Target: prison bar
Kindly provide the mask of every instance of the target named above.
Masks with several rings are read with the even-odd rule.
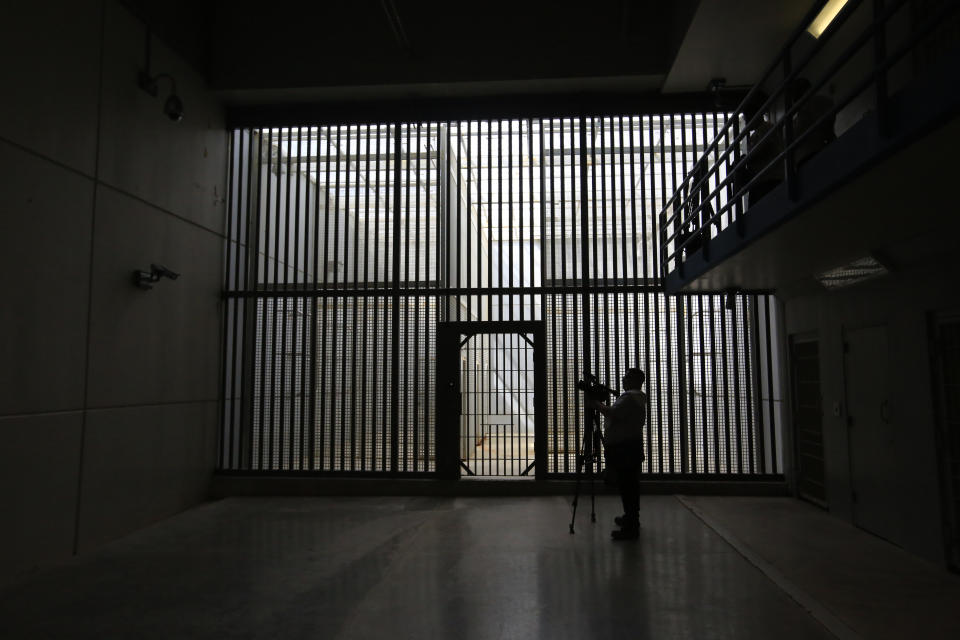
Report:
[[[724,113],[475,121],[388,123],[235,130],[231,135],[230,200],[225,266],[224,397],[218,468],[223,472],[419,475],[436,473],[438,429],[454,429],[467,440],[461,418],[438,413],[437,326],[448,321],[508,322],[518,320],[543,322],[547,356],[545,370],[531,372],[546,379],[547,455],[543,461],[524,458],[518,428],[492,430],[502,447],[486,453],[486,471],[542,464],[550,478],[572,474],[589,419],[575,382],[591,371],[615,389],[627,367],[645,369],[650,398],[644,471],[652,475],[761,476],[780,473],[777,400],[774,396],[776,305],[764,294],[665,296],[656,275],[662,248],[654,234],[662,202]],[[482,343],[517,395],[530,371],[509,364],[525,357],[522,338],[513,335]],[[477,357],[476,346],[464,348],[464,358]]]

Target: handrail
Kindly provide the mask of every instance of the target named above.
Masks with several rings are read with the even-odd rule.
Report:
[[[795,29],[788,40],[788,44],[783,47],[778,55],[761,76],[761,81],[753,85],[742,99],[734,113],[742,113],[744,105],[749,104],[759,92],[763,82],[778,68],[782,65],[783,59],[789,55],[789,51],[798,37],[806,31],[806,27],[820,11],[828,0],[818,0]],[[775,100],[789,81],[794,79],[797,75],[836,33],[837,29],[833,28],[828,30],[817,42],[817,46],[775,92],[756,108],[756,112],[754,116],[745,122],[744,130],[736,135],[720,158],[726,158],[732,149],[745,138],[755,122],[760,119],[769,107],[773,106]],[[704,157],[712,151],[718,151],[721,134],[726,141],[726,130],[730,127],[729,123],[724,126],[722,134],[718,133],[712,142],[704,151]],[[852,0],[842,9],[844,17],[858,8],[862,0]],[[679,195],[679,190],[671,199]],[[835,21],[841,18],[839,14]]]
[[[832,28],[818,42],[817,47],[806,56],[802,63],[786,76],[782,84],[776,88],[766,101],[756,108],[757,113],[746,123],[742,132],[738,134],[720,157],[715,160],[712,168],[719,166],[720,162],[728,157],[732,149],[747,137],[753,123],[764,114],[766,110],[774,105],[775,99],[785,92],[787,86],[796,79],[799,74],[823,47],[828,40],[836,33],[838,29]],[[780,122],[787,123],[792,116],[797,114],[802,106],[825,84],[832,74],[846,63],[846,59],[864,45],[872,35],[872,31],[867,31],[844,51],[838,58],[839,62],[835,62],[817,85],[812,87],[797,101],[787,110],[779,120],[778,126],[772,126],[758,138],[755,144],[755,148],[763,148],[765,142],[775,142],[778,128]],[[821,124],[827,117],[836,115],[842,107],[849,103],[849,99],[838,106],[833,107],[797,138],[766,165],[761,169],[756,171],[756,175],[740,188],[732,197],[728,203],[719,211],[703,226],[707,226],[713,222],[715,218],[730,209],[738,197],[749,190],[759,176],[763,175],[772,168],[795,146],[812,131],[816,130],[816,124]],[[733,181],[731,174],[735,175],[737,170],[743,168],[750,154],[747,153],[737,160],[726,178],[711,194],[717,193],[721,187]],[[712,170],[689,189],[691,193],[702,189],[703,184],[709,181],[710,174],[719,170]],[[863,0],[855,0],[844,7],[846,11],[851,12],[857,9]],[[757,83],[742,101],[740,107],[749,102],[751,96],[761,84]],[[709,153],[711,148],[719,149],[718,142],[720,135],[719,133],[714,141],[704,153],[704,159]],[[702,207],[681,221],[681,226],[693,221],[695,213],[700,213]],[[666,204],[670,205],[683,194],[681,186]],[[897,11],[907,0],[900,0],[898,5],[888,10],[888,17]],[[784,57],[783,51],[777,61],[768,73],[772,72]],[[860,87],[859,90],[851,92],[850,98],[856,97],[864,87]],[[693,174],[695,170],[684,178],[684,182]],[[678,234],[674,233],[668,239],[675,238]],[[789,50],[793,42],[784,49]]]
[[[829,29],[820,37],[798,65],[791,65],[791,50],[825,2],[817,1],[761,78],[748,92],[717,134],[678,185],[659,213],[661,277],[666,278],[672,260],[682,277],[685,253],[702,248],[705,259],[709,259],[709,244],[712,226],[721,227],[724,214],[743,236],[743,209],[741,198],[779,166],[783,166],[783,181],[791,198],[796,198],[795,150],[873,83],[877,85],[876,106],[881,127],[885,127],[887,91],[885,83],[886,72],[959,7],[960,3],[949,2],[914,28],[910,36],[892,53],[886,51],[884,33],[876,34],[907,4],[907,0],[874,0],[874,17],[861,33],[850,42],[815,82],[811,82],[800,97],[790,94],[800,74],[861,5],[863,0],[851,0],[840,12]],[[875,43],[872,67],[860,81],[827,109],[813,118],[799,134],[793,131],[793,121],[825,85],[871,40]],[[763,85],[782,66],[783,78],[759,106],[755,105]],[[769,145],[775,145],[778,152],[760,168],[750,168],[750,175],[746,175],[750,158],[759,155],[758,150],[770,153]],[[779,105],[782,96],[783,112],[761,132],[763,114]],[[749,141],[751,147],[741,154],[741,145]],[[725,192],[728,200],[721,206],[721,197]],[[725,168],[727,175],[721,179],[720,168]],[[716,186],[710,191],[711,178]],[[708,162],[713,153],[713,163]]]

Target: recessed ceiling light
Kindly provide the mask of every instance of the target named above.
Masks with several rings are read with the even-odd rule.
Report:
[[[815,276],[821,285],[828,289],[836,289],[859,283],[889,273],[888,269],[876,259],[869,256],[852,261],[846,265],[825,271]]]

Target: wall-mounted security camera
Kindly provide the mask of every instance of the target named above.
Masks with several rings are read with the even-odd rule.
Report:
[[[171,94],[167,99],[164,106],[164,112],[172,121],[177,122],[182,120],[184,113],[184,108],[181,100],[176,94]]]
[[[172,280],[176,280],[180,274],[173,271],[162,265],[150,264],[150,271],[136,270],[133,273],[133,281],[136,286],[145,290],[153,289],[153,284],[159,281],[163,278],[167,278]]]
[[[166,79],[170,81],[171,87],[171,93],[164,103],[163,112],[172,122],[178,122],[182,120],[184,115],[184,109],[183,102],[176,93],[175,81],[170,74],[163,73],[152,76],[150,70],[150,48],[151,36],[148,28],[146,36],[145,68],[138,73],[138,86],[152,96],[157,98],[159,91],[158,85],[160,79]]]
[[[151,77],[147,71],[141,71],[138,78],[138,83],[141,88],[152,96],[156,97],[159,92],[158,84],[160,79],[169,79],[171,86],[171,93],[164,103],[163,112],[172,122],[178,122],[182,120],[184,115],[184,109],[183,102],[176,93],[175,80],[168,74],[160,74]]]

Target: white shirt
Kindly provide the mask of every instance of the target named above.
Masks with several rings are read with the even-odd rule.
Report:
[[[647,395],[641,390],[628,390],[620,394],[610,408],[614,414],[606,416],[605,435],[607,444],[616,444],[631,441],[642,441],[646,415]]]

